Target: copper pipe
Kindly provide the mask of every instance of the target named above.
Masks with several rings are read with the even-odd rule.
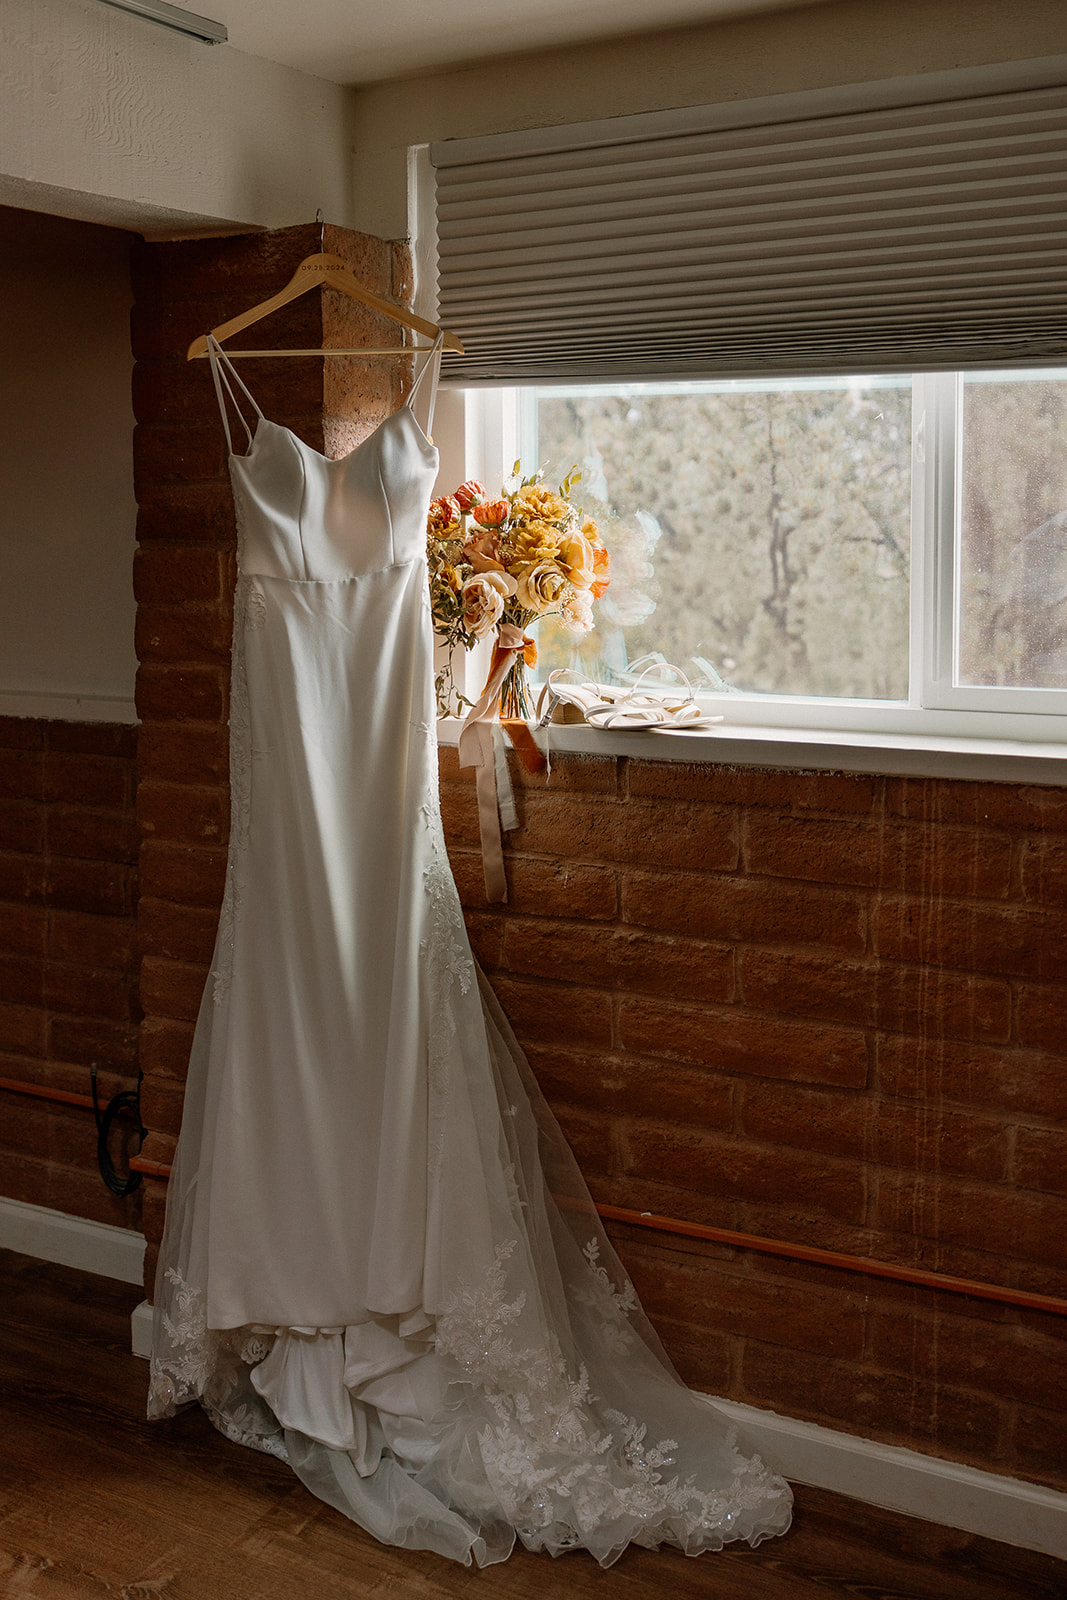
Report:
[[[603,1220],[620,1222],[653,1231],[678,1235],[905,1283],[1061,1315],[1067,1315],[1067,1300],[846,1254],[624,1208],[598,1204],[594,1207]],[[91,1108],[90,1097],[0,1078],[0,1088]],[[169,1179],[172,1167],[135,1156],[128,1161],[130,1170],[161,1179]]]
[[[874,1260],[685,1221],[608,1205],[597,1205],[596,1210],[603,1219],[775,1255],[949,1292],[987,1299],[1067,1316],[1067,1300]]]
[[[92,1097],[47,1086],[40,1086],[0,1077],[0,1090],[28,1095],[60,1103],[93,1109]]]

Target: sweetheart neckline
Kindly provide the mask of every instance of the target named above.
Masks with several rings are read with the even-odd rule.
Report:
[[[426,434],[409,403],[405,402],[401,407],[381,420],[367,436],[341,457],[331,458],[309,444],[286,425],[260,414],[257,419],[250,448],[241,454],[230,451],[230,461],[248,462],[252,460],[259,440],[261,425],[265,424],[286,434],[300,447],[328,465],[343,465],[374,440],[383,429],[396,418],[404,414],[410,417],[416,431],[419,446],[437,455],[437,448]]]

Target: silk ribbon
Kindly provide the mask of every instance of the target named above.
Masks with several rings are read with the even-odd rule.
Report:
[[[479,699],[465,718],[459,739],[459,766],[476,769],[476,791],[486,896],[490,903],[506,902],[507,894],[500,823],[500,810],[493,743],[493,726],[496,721],[502,685],[519,651],[527,661],[536,660],[536,646],[514,624],[502,623],[499,629],[485,686]],[[519,719],[503,719],[502,725],[528,771],[544,770],[545,761],[526,724]]]

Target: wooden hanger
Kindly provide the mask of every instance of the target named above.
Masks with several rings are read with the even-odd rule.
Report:
[[[335,254],[321,253],[308,256],[299,265],[289,283],[275,295],[194,340],[187,351],[187,360],[205,357],[208,352],[207,340],[210,335],[220,342],[287,304],[309,290],[323,284],[338,290],[412,330],[434,340],[442,331],[439,327],[375,295],[363,287],[343,260]],[[410,345],[385,349],[316,349],[231,350],[226,353],[231,356],[364,355],[402,356],[427,347]],[[464,347],[458,336],[444,330],[443,347],[463,355]]]

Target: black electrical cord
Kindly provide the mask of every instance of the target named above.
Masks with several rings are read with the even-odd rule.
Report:
[[[93,1063],[90,1067],[93,1108],[97,1131],[97,1158],[102,1179],[109,1190],[118,1196],[123,1197],[135,1191],[143,1181],[140,1172],[127,1173],[125,1178],[119,1175],[112,1161],[109,1149],[109,1139],[112,1123],[117,1116],[126,1115],[133,1118],[139,1138],[138,1153],[147,1135],[147,1130],[142,1124],[140,1112],[140,1074],[137,1091],[124,1091],[115,1095],[101,1112],[97,1098],[97,1067]]]

